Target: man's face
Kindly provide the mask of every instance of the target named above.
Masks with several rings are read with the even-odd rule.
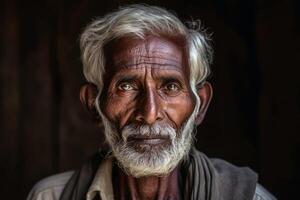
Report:
[[[134,168],[132,159],[136,159],[136,165],[143,165],[143,169],[147,165],[153,168],[157,165],[163,165],[164,162],[171,162],[175,159],[177,163],[189,148],[191,141],[191,126],[193,126],[193,119],[190,120],[189,127],[186,128],[187,122],[193,112],[195,105],[195,99],[192,93],[189,83],[189,72],[186,66],[186,60],[182,48],[178,45],[170,40],[156,37],[148,37],[146,40],[127,38],[120,39],[109,45],[106,52],[108,60],[106,64],[106,71],[104,92],[101,98],[101,109],[110,127],[106,127],[106,135],[115,155],[122,165],[132,165],[122,167],[127,168]],[[128,161],[122,161],[129,153]],[[184,129],[189,130],[187,134]],[[131,172],[131,169],[125,169]]]

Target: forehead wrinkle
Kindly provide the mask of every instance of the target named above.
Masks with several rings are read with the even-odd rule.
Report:
[[[172,68],[171,70],[169,69],[162,68],[162,69],[157,70],[158,68],[141,67],[136,69],[131,68],[127,68],[117,71],[113,78],[116,80],[121,79],[125,77],[130,77],[130,79],[134,79],[143,77],[147,77],[147,75],[149,72],[150,70],[151,75],[154,79],[164,77],[176,77],[182,80],[186,79],[185,78],[184,73],[180,70]]]
[[[125,57],[125,61],[126,60],[132,59],[138,57],[145,59],[157,58],[160,59],[171,60],[176,62],[180,62],[182,60],[182,56],[181,52],[178,56],[173,53],[163,51],[164,49],[159,50],[145,51],[146,50],[138,47],[132,47],[134,48],[130,48],[122,52],[120,52],[116,55],[114,56],[114,60],[117,62],[119,62],[123,60]]]
[[[145,52],[148,57],[150,56],[151,52],[150,47],[151,43],[147,40],[148,41],[143,44],[145,44],[145,48],[146,52]]]
[[[155,69],[172,71],[172,70],[176,71],[180,73],[183,73],[182,68],[178,67],[180,66],[172,65],[167,65],[169,64],[163,65],[159,64],[155,64],[147,65],[150,63],[141,63],[141,64],[123,65],[118,66],[117,74],[119,73],[123,73],[127,71],[132,71],[144,69]]]
[[[147,41],[149,42],[146,42],[142,45],[136,46],[132,48],[136,49],[135,48],[140,50],[130,51],[131,56],[137,56],[149,58],[155,57],[164,59],[163,58],[167,57],[167,59],[179,61],[181,60],[181,55],[182,53],[180,49],[179,51],[181,52],[178,52],[178,49],[176,49],[163,43],[159,43],[151,42]],[[178,53],[178,57],[176,56],[174,56]],[[177,52],[176,53],[176,54],[173,53]]]
[[[137,67],[135,66],[145,65],[147,66],[152,65],[157,68],[157,66],[166,66],[174,67],[180,69],[182,68],[182,63],[180,62],[181,60],[174,59],[170,57],[166,57],[152,56],[151,57],[142,55],[144,56],[136,56],[126,57],[122,60],[118,60],[118,62],[114,65],[117,67],[126,68]]]
[[[112,53],[112,68],[114,68],[113,76],[119,73],[125,73],[129,70],[131,71],[130,74],[135,74],[131,70],[152,69],[156,71],[157,70],[175,70],[183,75],[185,74],[185,67],[183,61],[184,60],[183,55],[182,49],[172,42],[168,41],[163,38],[152,38],[154,37],[143,40],[131,40],[134,42],[128,44],[118,43],[114,47],[116,51]]]
[[[168,62],[168,61],[173,64],[175,63],[181,65],[182,63],[182,53],[181,49],[176,48],[173,44],[169,42],[163,41],[158,42],[157,40],[149,38],[145,39],[147,40],[141,41],[139,42],[130,47],[124,48],[123,51],[118,51],[117,56],[115,53],[114,60],[114,64],[117,65],[121,63],[142,63],[146,62],[155,63],[155,62],[159,63]]]
[[[157,61],[159,62],[160,60],[165,61],[169,61],[175,63],[180,63],[181,59],[176,59],[173,54],[164,54],[167,56],[162,56],[162,54],[160,54],[152,56],[148,55],[149,56],[142,55],[138,55],[134,54],[136,55],[130,55],[126,57],[126,58],[122,60],[121,58],[118,62],[118,63],[127,62],[131,62],[132,60],[134,61],[138,60],[137,58],[141,59],[139,60],[149,61],[147,60],[151,61],[149,60]]]

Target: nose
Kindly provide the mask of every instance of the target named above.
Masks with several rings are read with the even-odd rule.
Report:
[[[138,112],[136,116],[136,120],[142,123],[148,124],[152,124],[163,119],[162,106],[162,102],[159,97],[158,94],[157,95],[155,91],[149,89],[148,91],[145,91],[145,93],[141,94],[140,101],[138,105]]]

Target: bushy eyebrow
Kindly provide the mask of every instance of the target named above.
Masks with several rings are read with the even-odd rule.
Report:
[[[115,78],[117,81],[117,83],[126,82],[131,82],[137,79],[138,77],[137,75],[133,74],[120,74],[115,77]]]
[[[161,76],[163,77],[159,77],[159,81],[160,80],[167,83],[174,82],[181,82],[183,81],[179,78],[171,76]]]
[[[184,78],[179,75],[173,74],[175,73],[170,74],[166,74],[162,73],[164,74],[157,74],[155,78],[155,79],[164,84],[172,82],[174,82],[178,83],[182,86],[186,85],[185,84]],[[121,83],[127,82],[130,83],[134,82],[138,80],[140,76],[136,74],[129,74],[119,73],[121,74],[117,74],[115,78],[114,78],[117,85]]]
[[[183,78],[179,76],[173,75],[159,75],[157,78],[158,80],[164,84],[170,83],[174,82],[172,83],[178,83],[181,87],[185,86],[185,82]]]

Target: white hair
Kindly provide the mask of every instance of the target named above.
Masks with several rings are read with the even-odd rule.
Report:
[[[186,44],[186,52],[188,56],[188,60],[190,71],[190,86],[198,102],[199,100],[195,87],[205,81],[210,72],[209,66],[212,60],[212,50],[209,44],[208,39],[205,33],[201,31],[200,23],[196,21],[187,24],[191,26],[190,29],[181,22],[175,15],[164,9],[158,7],[138,4],[124,7],[95,20],[85,28],[81,36],[80,40],[81,56],[83,64],[83,70],[86,80],[96,85],[99,91],[96,103],[96,106],[99,112],[99,97],[102,93],[105,70],[105,66],[104,47],[112,40],[128,36],[133,36],[144,39],[146,35],[163,36],[167,35],[176,37],[184,37]]]

